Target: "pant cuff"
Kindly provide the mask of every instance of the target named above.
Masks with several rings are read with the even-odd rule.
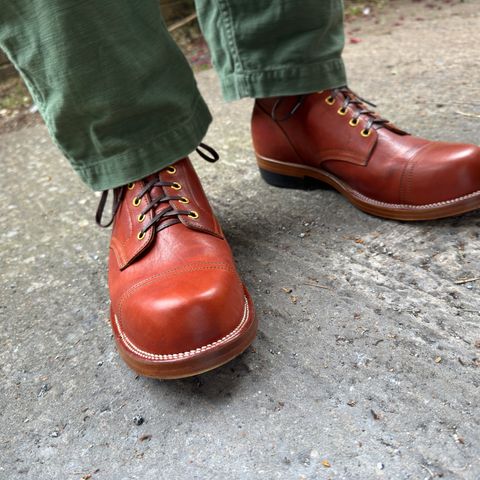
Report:
[[[136,147],[111,157],[89,161],[89,165],[84,167],[73,165],[74,169],[85,183],[94,190],[106,190],[127,184],[143,178],[164,168],[178,160],[185,157],[195,149],[204,137],[212,120],[212,117],[207,106],[199,93],[193,104],[191,115],[184,121],[161,133],[140,147]]]
[[[300,66],[287,66],[263,71],[247,72],[235,72],[225,75],[221,78],[222,92],[225,100],[231,101],[246,97],[261,98],[309,93],[346,85],[347,81],[345,67],[341,58],[336,58]]]

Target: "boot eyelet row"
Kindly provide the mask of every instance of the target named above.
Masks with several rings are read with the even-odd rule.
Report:
[[[198,212],[192,210],[188,215],[188,217],[192,218],[193,219],[198,219],[199,217],[199,216]]]
[[[361,133],[362,137],[366,138],[370,136],[372,132],[372,131],[371,127],[370,129],[362,129]],[[360,123],[358,118],[356,119],[352,118],[349,122],[349,126],[356,127]],[[348,109],[342,107],[337,110],[338,115],[344,116],[348,113]],[[335,98],[328,96],[325,100],[326,104],[333,105],[335,102]]]
[[[173,185],[171,185],[171,188],[175,190],[180,190],[182,188],[181,184],[177,182],[173,182]]]
[[[166,172],[171,175],[175,174],[176,172],[176,168],[174,166],[170,166],[166,168]]]
[[[360,133],[362,137],[366,138],[370,136],[372,132],[372,128],[367,129],[365,128],[363,129],[362,129]],[[349,121],[349,125],[353,127],[355,127],[360,124],[359,119],[353,119],[353,118]]]
[[[141,203],[141,199],[137,197],[134,197],[132,201],[133,206],[138,207]]]
[[[135,188],[135,183],[128,183],[129,184],[127,186],[128,190],[133,190],[134,186]]]

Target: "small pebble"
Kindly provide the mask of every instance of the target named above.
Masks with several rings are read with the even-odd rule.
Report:
[[[43,384],[40,389],[38,393],[37,392],[37,397],[43,397],[51,388],[49,384]]]
[[[310,457],[313,459],[319,458],[319,454],[318,450],[314,449],[312,449],[310,453]]]
[[[138,426],[139,426],[143,424],[145,420],[144,417],[140,416],[141,415],[136,415],[133,419],[133,423]]]
[[[383,463],[377,463],[377,469],[382,470],[386,467],[384,465]]]

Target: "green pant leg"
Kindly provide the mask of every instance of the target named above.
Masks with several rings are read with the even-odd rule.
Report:
[[[214,65],[220,76],[224,96],[228,101],[244,97],[265,97],[306,93],[346,85],[346,77],[341,55],[344,44],[343,17],[343,1],[337,0],[196,0],[200,23],[211,50]]]
[[[55,141],[84,181],[94,189],[101,190],[124,184],[156,171],[191,152],[202,139],[211,120],[210,114],[198,91],[190,67],[168,33],[161,17],[158,0],[81,0],[0,0],[0,47],[5,50],[23,76]]]

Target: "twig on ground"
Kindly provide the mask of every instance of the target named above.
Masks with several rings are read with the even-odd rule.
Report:
[[[168,32],[172,32],[185,25],[197,18],[197,13],[193,13],[179,21],[174,23],[168,27]]]
[[[463,284],[480,280],[480,277],[473,277],[471,278],[466,278],[460,279],[454,282],[454,283],[458,285]]]
[[[476,118],[480,119],[480,114],[471,113],[467,112],[457,111],[455,113],[459,114],[460,115],[472,118]]]
[[[420,466],[426,470],[430,475],[432,479],[436,477],[435,476],[433,472],[427,467],[425,465],[421,464]]]
[[[323,285],[316,284],[310,283],[303,283],[303,285],[315,287],[323,289],[331,290],[331,288],[327,286]]]

